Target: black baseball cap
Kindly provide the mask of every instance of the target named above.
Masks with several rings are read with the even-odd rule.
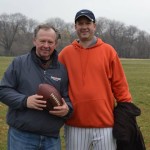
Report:
[[[95,22],[95,17],[92,11],[85,9],[83,9],[79,11],[76,13],[75,19],[75,23],[79,17],[84,16],[86,17],[93,22]]]

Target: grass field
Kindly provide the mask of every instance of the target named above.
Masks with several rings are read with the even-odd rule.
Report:
[[[150,112],[150,60],[129,59],[128,59],[121,59],[129,85],[131,93],[133,98],[133,102],[140,108],[142,113],[141,116],[137,117],[138,124],[140,127],[143,134],[147,150],[150,150],[150,118],[149,120]],[[6,150],[6,139],[8,126],[7,126],[5,121],[6,109],[8,108],[1,103],[0,104],[0,150]],[[11,62],[12,58],[8,57],[0,57],[0,80],[2,76],[9,63]],[[64,145],[63,130],[61,130],[62,145],[63,149],[64,150]]]

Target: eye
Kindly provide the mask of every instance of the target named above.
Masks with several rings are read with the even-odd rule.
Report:
[[[80,22],[77,24],[82,25],[84,24],[84,22]]]
[[[52,41],[48,41],[48,44],[51,45],[54,43]]]
[[[43,44],[47,41],[41,40],[40,43]]]
[[[85,23],[88,25],[89,25],[92,23],[90,22]]]

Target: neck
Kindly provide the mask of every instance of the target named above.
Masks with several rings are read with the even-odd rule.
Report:
[[[79,43],[83,46],[81,47],[88,48],[96,44],[97,40],[98,39],[94,36],[91,40],[87,41],[80,41],[79,39]]]

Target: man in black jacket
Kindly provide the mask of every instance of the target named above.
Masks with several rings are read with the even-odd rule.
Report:
[[[68,96],[68,79],[67,72],[63,65],[58,62],[57,55],[57,51],[55,50],[58,40],[59,34],[55,28],[47,24],[38,25],[34,32],[34,37],[33,42],[34,46],[29,53],[15,58],[7,69],[0,83],[0,98],[1,102],[5,104],[9,107],[7,115],[7,122],[9,126],[8,137],[8,150],[30,150],[28,149],[37,150],[61,150],[59,132],[65,121],[70,115],[72,111],[72,106],[70,100]],[[38,87],[39,83],[47,83],[54,86],[60,93],[62,97],[63,102],[62,106],[55,107],[56,110],[52,111],[47,111],[43,109],[46,107],[46,102],[42,100],[42,96],[36,94]]]

